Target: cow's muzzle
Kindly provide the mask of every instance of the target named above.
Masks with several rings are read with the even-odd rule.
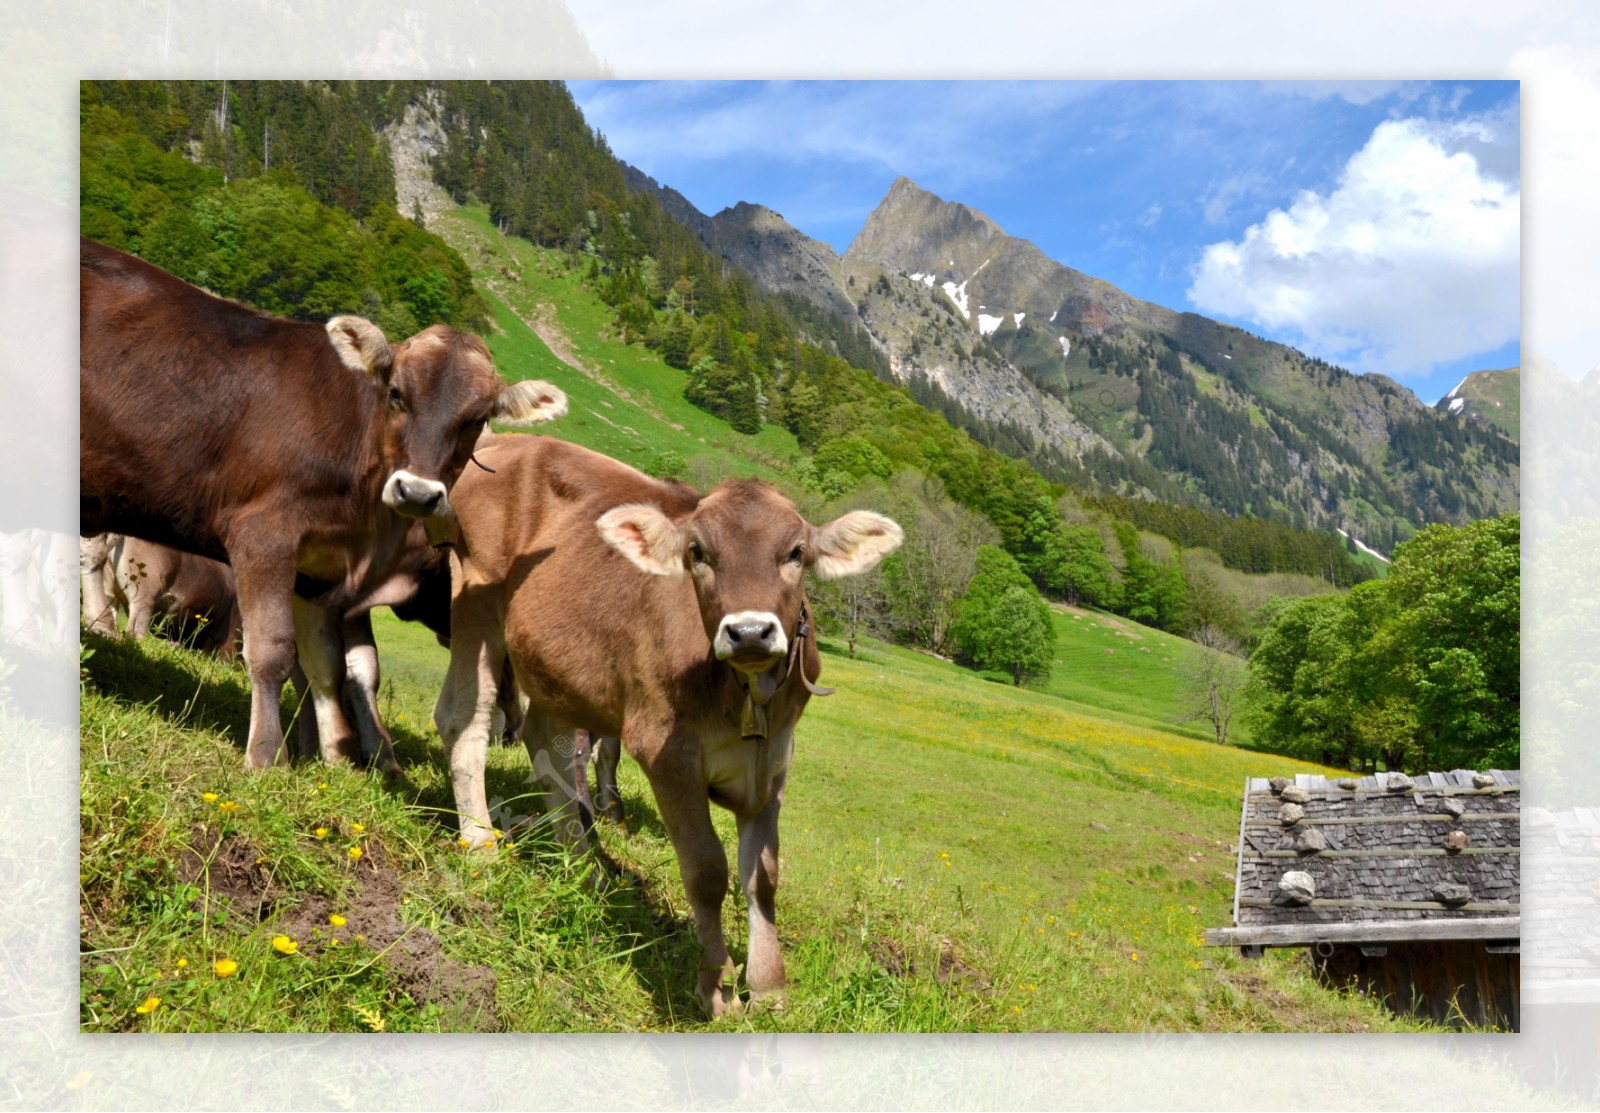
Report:
[[[770,612],[743,611],[728,615],[720,623],[713,644],[716,657],[747,673],[759,673],[771,667],[787,655],[788,638],[778,617]]]
[[[451,514],[446,487],[437,480],[424,479],[402,469],[391,474],[383,488],[382,501],[399,515],[420,520]]]

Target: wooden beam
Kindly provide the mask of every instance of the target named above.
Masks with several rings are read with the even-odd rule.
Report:
[[[1208,944],[1216,946],[1293,946],[1320,942],[1370,944],[1411,941],[1480,939],[1502,941],[1520,939],[1520,915],[1451,920],[1415,920],[1265,925],[1206,929],[1203,933]]]
[[[1412,790],[1428,796],[1493,796],[1520,793],[1520,785],[1498,785],[1482,789],[1457,786],[1436,787],[1419,785]],[[1348,800],[1353,798],[1404,797],[1407,792],[1393,792],[1383,789],[1358,789],[1354,790],[1306,788],[1312,800]],[[1249,790],[1247,797],[1269,797],[1275,801],[1280,798],[1269,789]]]
[[[1417,813],[1402,815],[1331,817],[1323,818],[1303,818],[1294,826],[1342,826],[1435,821],[1449,824],[1521,820],[1520,812],[1503,813],[1467,813],[1459,817],[1452,816],[1445,813]],[[1253,828],[1265,827],[1281,830],[1285,829],[1279,820],[1273,819],[1248,822],[1246,826]]]
[[[1363,900],[1314,899],[1308,904],[1289,906],[1315,909],[1451,911],[1484,912],[1495,911],[1519,915],[1520,904],[1508,902],[1470,902],[1459,904],[1447,904],[1437,901],[1385,901]],[[1270,899],[1260,898],[1242,898],[1239,903],[1243,907],[1266,909],[1280,909],[1285,907]],[[1542,906],[1548,905],[1548,901],[1541,901]]]
[[[1393,859],[1435,857],[1455,857],[1501,855],[1520,855],[1520,847],[1500,847],[1466,848],[1460,851],[1451,851],[1441,848],[1431,847],[1411,849],[1336,850],[1332,849],[1306,854],[1290,849],[1282,850],[1266,850],[1252,856],[1246,856],[1248,860],[1317,858],[1338,859]]]

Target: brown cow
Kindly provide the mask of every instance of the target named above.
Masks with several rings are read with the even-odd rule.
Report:
[[[137,639],[148,636],[157,615],[165,616],[173,622],[173,638],[201,651],[213,651],[230,662],[236,654],[241,620],[232,568],[221,562],[132,537],[119,539],[114,545],[115,587],[114,600],[128,612],[128,634]]]
[[[483,784],[489,729],[502,660],[507,653],[529,705],[529,756],[557,790],[574,783],[572,770],[539,745],[549,734],[578,728],[621,739],[645,773],[674,846],[704,955],[696,991],[710,1015],[719,1015],[737,1002],[720,917],[728,883],[727,860],[708,811],[712,800],[737,816],[739,876],[749,897],[750,940],[746,979],[754,997],[782,994],[785,977],[775,927],[779,816],[797,723],[821,668],[806,616],[804,570],[829,578],[867,571],[901,542],[901,528],[882,515],[854,511],[821,528],[810,524],[774,488],[756,481],[728,481],[703,498],[685,485],[657,480],[594,452],[547,437],[486,437],[477,454],[497,475],[465,474],[454,492],[460,537],[455,552],[450,667],[435,713],[450,765],[463,839],[479,846],[494,840]]]
[[[205,293],[134,257],[85,239],[80,242],[80,533],[116,531],[230,563],[237,579],[253,691],[246,765],[271,766],[284,755],[277,699],[298,657],[310,680],[324,759],[356,759],[360,750],[337,701],[343,670],[338,621],[349,602],[387,580],[404,556],[411,526],[421,520],[436,540],[446,535],[450,520],[449,488],[465,465],[487,420],[538,421],[564,413],[566,397],[545,382],[501,383],[483,341],[437,324],[393,348],[378,328],[360,317],[337,316],[324,325],[274,318]]]

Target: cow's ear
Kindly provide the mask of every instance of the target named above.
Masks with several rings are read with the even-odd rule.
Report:
[[[541,380],[523,380],[500,389],[491,418],[505,423],[517,425],[529,425],[549,421],[562,416],[568,412],[568,397],[558,388]]]
[[[384,334],[376,325],[361,317],[346,315],[332,318],[327,323],[326,328],[332,344],[341,361],[352,370],[368,375],[382,382],[387,383],[393,364],[394,354]]]
[[[625,504],[609,510],[596,521],[596,526],[603,539],[640,569],[650,574],[674,577],[684,575],[683,530],[656,507],[648,504]]]
[[[867,572],[898,547],[903,539],[903,531],[899,525],[887,517],[868,511],[855,511],[844,515],[825,526],[812,528],[811,552],[814,570],[820,579],[829,580]]]

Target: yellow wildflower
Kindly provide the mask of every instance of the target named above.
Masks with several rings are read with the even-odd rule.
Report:
[[[318,827],[314,829],[313,835],[318,839],[324,839],[329,833],[329,829],[326,827]]]
[[[352,823],[351,826],[352,831],[358,834],[362,833],[366,830],[365,826],[359,823]]]
[[[360,846],[351,846],[347,852],[348,857],[353,861],[357,861],[362,857],[363,852]]]
[[[338,937],[332,937],[330,943],[330,947],[336,947],[340,945],[340,941]]]
[[[325,782],[321,782],[316,786],[319,791],[324,790],[328,787]]]
[[[337,913],[332,913],[329,917],[330,924],[334,927],[343,927],[347,922],[346,917]]]
[[[222,802],[218,806],[220,811],[224,813],[231,813],[237,810],[238,806],[236,802],[230,800]]]
[[[180,957],[176,963],[177,969],[185,969],[189,964],[187,958]]]
[[[146,1015],[158,1008],[161,1002],[160,998],[152,995],[135,1008],[136,1013],[142,1015]]]
[[[219,798],[217,793],[213,792],[202,793],[202,799],[207,803],[215,803]]]
[[[466,837],[458,838],[458,845],[465,849],[466,848],[470,848],[470,842]]]
[[[230,958],[224,958],[214,962],[214,970],[217,977],[222,978],[226,978],[235,974],[238,969],[238,963]]]
[[[279,934],[272,939],[272,947],[281,954],[292,955],[296,953],[298,948],[298,943],[286,935]]]

